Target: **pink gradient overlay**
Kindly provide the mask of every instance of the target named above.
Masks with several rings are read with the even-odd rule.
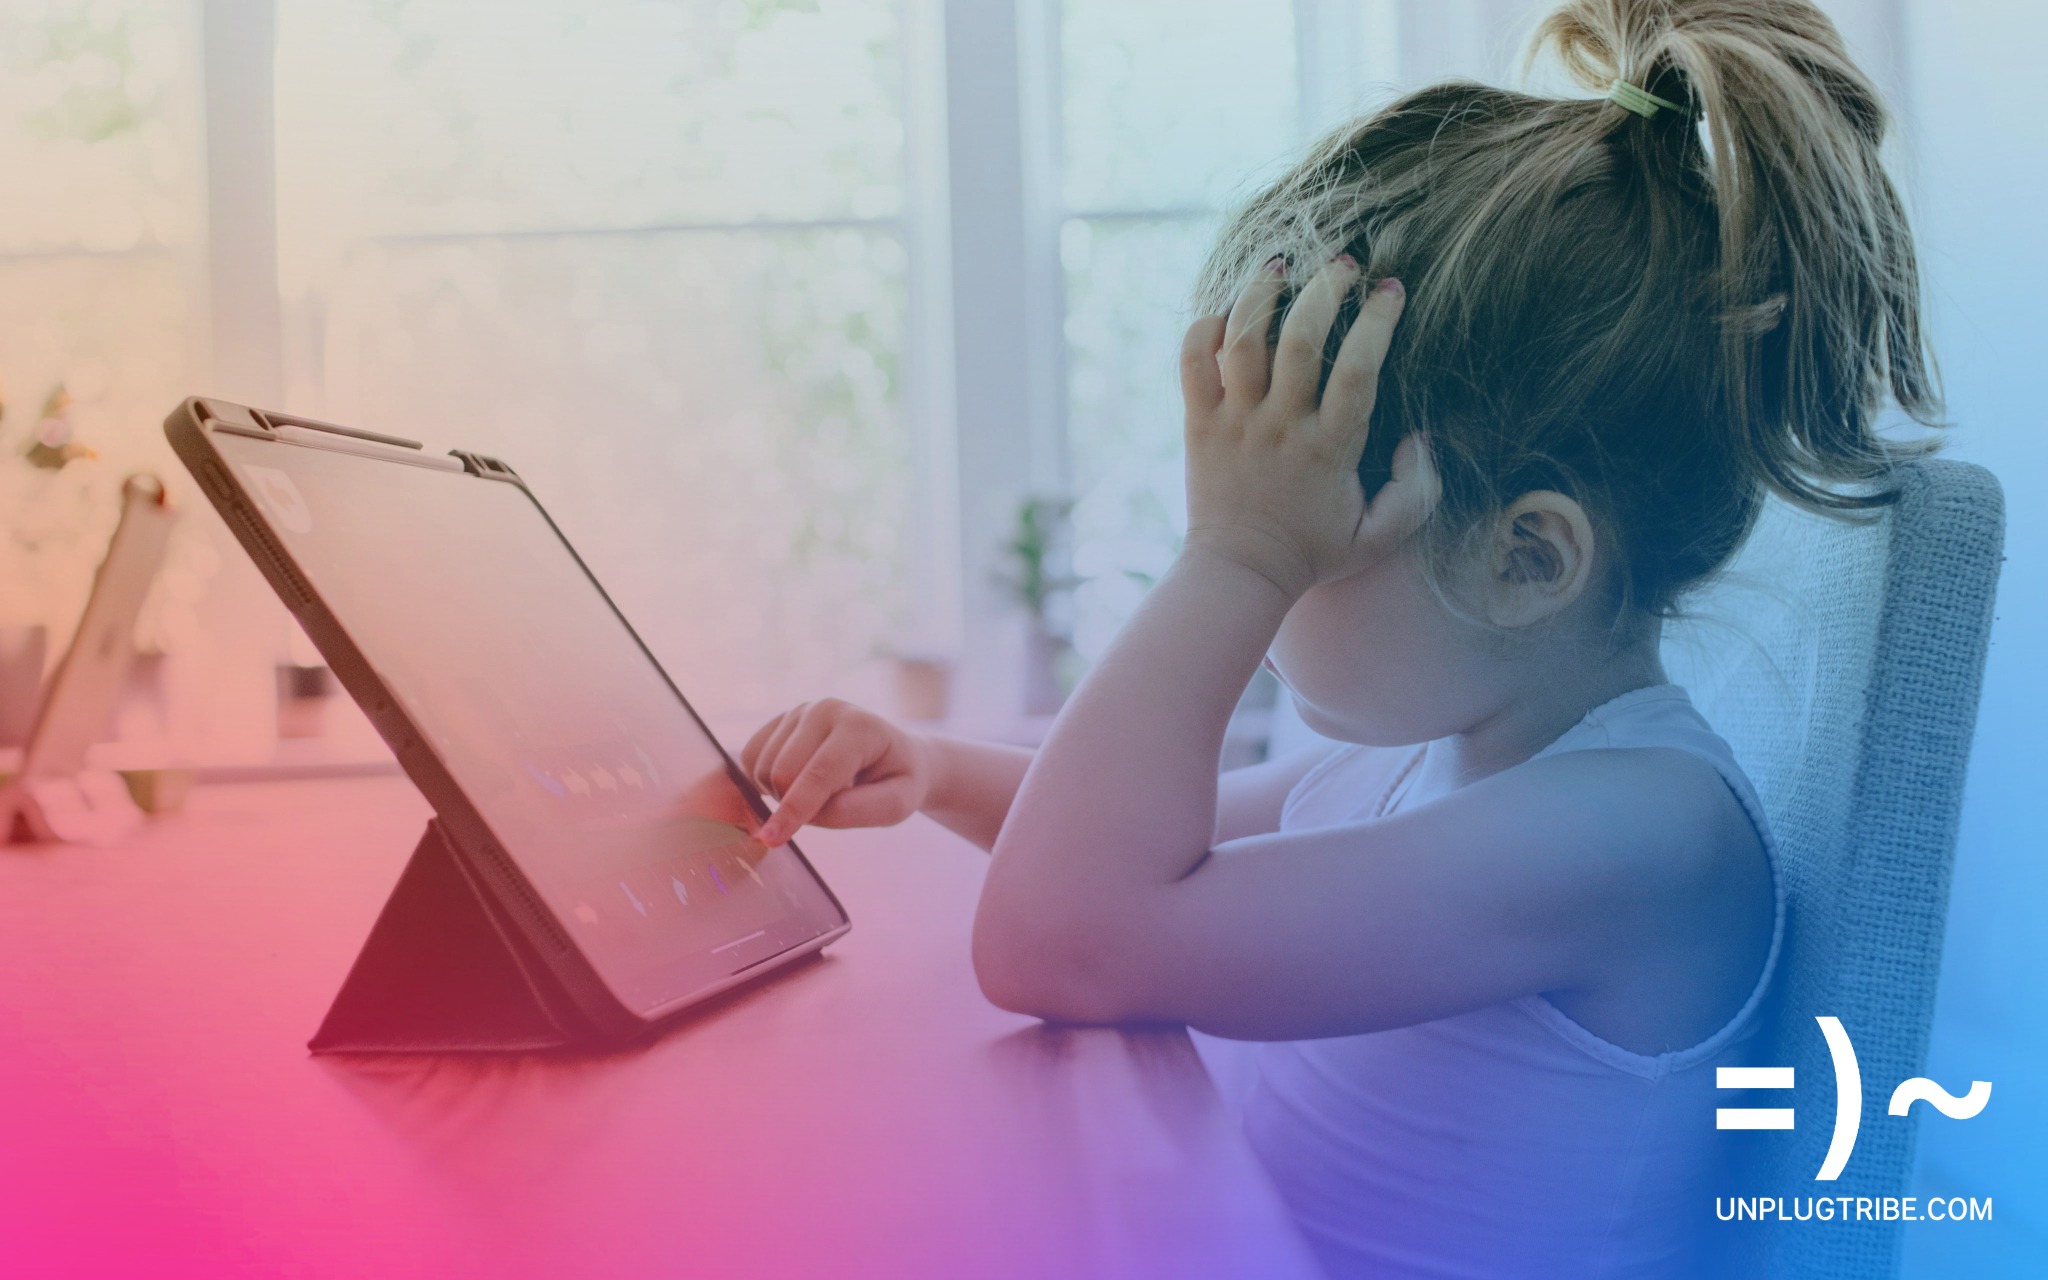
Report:
[[[406,782],[390,778],[201,788],[189,808],[120,848],[14,849],[0,856],[0,957],[12,993],[0,1006],[0,1091],[11,1100],[0,1186],[0,1249],[12,1274],[80,1276],[780,1276],[1310,1275],[1299,1246],[1180,1033],[1053,1029],[990,1007],[973,985],[966,945],[981,856],[930,825],[805,839],[857,925],[830,953],[635,1050],[611,1054],[313,1058],[304,1047],[429,813]]]

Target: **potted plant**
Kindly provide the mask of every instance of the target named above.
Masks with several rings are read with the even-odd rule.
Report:
[[[1071,594],[1080,581],[1072,572],[1071,499],[1035,495],[1021,502],[1006,550],[1007,570],[1000,578],[1026,616],[1022,679],[1023,711],[1028,715],[1055,714],[1078,678],[1080,664],[1072,644]]]

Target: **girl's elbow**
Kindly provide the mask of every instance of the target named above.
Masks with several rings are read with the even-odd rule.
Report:
[[[1099,943],[1075,928],[1050,928],[1008,921],[986,909],[977,915],[972,949],[975,974],[985,998],[1002,1009],[1054,1022],[1105,1023],[1129,1020],[1136,1016],[1120,967]]]

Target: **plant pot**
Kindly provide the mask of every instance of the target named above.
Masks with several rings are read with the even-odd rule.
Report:
[[[282,664],[277,667],[278,709],[277,736],[281,739],[304,739],[321,737],[326,730],[328,714],[335,699],[335,681],[328,667]]]
[[[1026,632],[1023,656],[1024,664],[1022,688],[1024,714],[1031,716],[1051,715],[1058,712],[1071,688],[1069,673],[1074,664],[1072,644],[1066,638],[1049,633],[1034,619]]]
[[[898,716],[907,721],[938,721],[946,718],[950,703],[952,664],[943,658],[899,655],[891,659],[895,703]]]

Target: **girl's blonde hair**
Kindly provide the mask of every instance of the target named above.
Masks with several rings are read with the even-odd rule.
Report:
[[[1899,457],[1932,446],[1888,441],[1875,428],[1886,391],[1912,420],[1937,426],[1941,406],[1922,338],[1915,254],[1902,205],[1879,160],[1888,113],[1828,19],[1808,0],[1570,0],[1541,24],[1532,54],[1553,50],[1576,81],[1599,92],[1621,79],[1678,106],[1644,118],[1607,99],[1553,99],[1471,83],[1439,83],[1335,132],[1230,220],[1199,279],[1197,305],[1219,312],[1274,253],[1309,266],[1350,251],[1371,277],[1399,276],[1411,299],[1385,368],[1362,475],[1371,486],[1403,434],[1426,430],[1446,488],[1430,545],[1442,552],[1517,495],[1541,488],[1569,493],[1588,509],[1615,554],[1622,615],[1662,614],[1733,555],[1754,522],[1766,489],[1812,509],[1849,510],[1888,502],[1886,473]]]

